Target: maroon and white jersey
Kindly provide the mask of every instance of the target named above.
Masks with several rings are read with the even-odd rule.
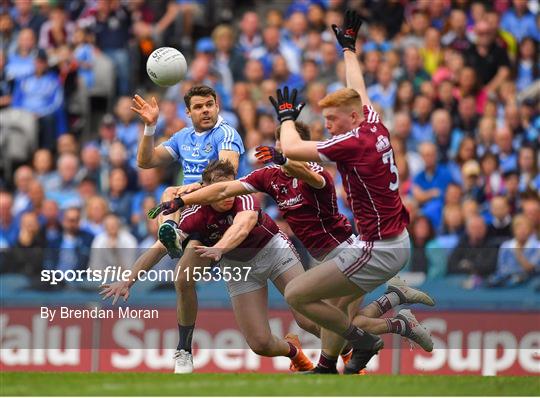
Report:
[[[386,239],[399,235],[409,223],[409,215],[401,200],[398,190],[399,182],[398,168],[395,164],[393,151],[390,142],[389,132],[381,122],[378,113],[370,106],[363,105],[363,110],[365,118],[357,128],[345,134],[339,135],[317,145],[320,157],[323,161],[335,161],[341,175],[349,204],[353,212],[358,231],[362,240],[371,241]]]
[[[258,211],[258,222],[243,242],[233,250],[225,254],[224,257],[234,260],[241,261],[245,261],[254,257],[274,236],[280,232],[279,228],[269,216],[261,210],[260,206],[256,199],[251,195],[242,195],[235,198],[233,206],[230,211],[222,212],[215,211],[210,205],[196,205],[188,207],[182,211],[178,225],[179,229],[193,239],[200,240],[205,246],[212,246],[220,240],[225,232],[232,224],[237,213],[248,210]]]
[[[288,223],[294,233],[314,258],[318,259],[323,257],[351,236],[352,228],[346,217],[338,211],[335,187],[331,175],[316,163],[309,163],[310,168],[322,176],[325,181],[324,187],[319,189],[314,188],[302,180],[289,176],[277,165],[268,166],[257,170],[240,179],[244,186],[251,192],[264,192],[271,196],[276,202],[283,217]]]

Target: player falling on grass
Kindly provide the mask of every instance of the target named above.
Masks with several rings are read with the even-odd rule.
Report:
[[[335,135],[335,124],[349,124],[353,127],[347,134],[340,134],[325,142],[303,141],[296,130],[294,123],[304,104],[296,104],[296,89],[290,95],[287,87],[277,92],[277,99],[271,98],[281,124],[281,142],[284,153],[288,158],[306,161],[336,161],[359,234],[355,240],[356,250],[351,250],[300,275],[287,286],[285,293],[287,302],[294,308],[323,327],[330,330],[348,340],[354,348],[352,357],[345,369],[346,373],[356,373],[367,365],[368,361],[383,348],[382,339],[363,330],[367,322],[380,330],[399,333],[417,342],[427,351],[431,351],[433,343],[427,330],[420,325],[408,310],[401,310],[395,319],[373,319],[394,306],[407,300],[397,291],[390,291],[365,309],[375,315],[369,319],[358,315],[352,322],[340,311],[323,300],[330,298],[370,292],[396,275],[408,261],[410,253],[410,243],[406,227],[410,219],[398,193],[399,178],[390,141],[390,134],[371,105],[355,51],[356,37],[363,20],[353,11],[347,11],[343,28],[332,26],[338,41],[343,49],[345,60],[347,87],[327,96],[320,102],[328,130]]]
[[[286,160],[280,151],[280,127],[276,132],[276,147],[265,146],[257,148],[256,156],[264,162],[276,164],[256,170],[239,180],[220,182],[175,199],[173,203],[162,203],[153,211],[152,216],[163,210],[186,205],[202,205],[214,203],[232,197],[258,192],[264,192],[271,196],[277,204],[281,214],[297,237],[319,263],[326,261],[355,249],[351,226],[346,218],[337,209],[335,186],[330,174],[317,164]],[[322,354],[314,373],[337,373],[336,364],[338,356],[343,349],[345,342],[341,336],[321,330]],[[408,303],[421,303],[433,305],[432,301],[426,294],[402,285],[390,285],[389,290],[397,292]],[[329,301],[346,313],[348,304],[354,301],[355,295],[340,299]],[[309,126],[296,121],[295,126],[302,140],[310,140]],[[371,327],[375,326],[373,331],[377,333],[389,332],[368,321],[364,320],[366,330],[371,332]],[[366,317],[373,313],[361,310],[360,314]]]
[[[237,131],[220,117],[216,93],[210,86],[194,86],[184,96],[186,111],[194,127],[187,127],[174,134],[169,140],[155,147],[154,134],[159,114],[159,107],[154,97],[149,103],[138,95],[134,96],[132,110],[138,114],[145,124],[145,130],[138,149],[138,165],[142,168],[150,168],[166,166],[174,162],[181,162],[186,185],[166,188],[161,200],[170,200],[177,196],[200,188],[201,174],[205,167],[214,159],[229,160],[237,171],[240,156],[244,151],[243,143]],[[181,272],[176,272],[180,277],[174,282],[177,295],[177,315],[179,334],[179,341],[175,355],[175,373],[191,373],[193,369],[193,359],[191,353],[191,343],[197,311],[197,296],[193,279],[187,280],[189,274],[182,271],[188,266],[206,266],[209,262],[196,256],[192,250],[187,250],[177,265]],[[160,215],[159,222],[158,240],[136,261],[132,268],[132,274],[136,276],[140,270],[149,270],[167,254],[174,258],[180,257],[181,248],[176,245],[176,229],[180,212]],[[120,296],[127,300],[130,288],[136,280],[126,282],[119,282],[103,286],[105,297],[114,296],[114,302]],[[184,241],[184,245],[193,246],[201,243],[196,241],[190,242]]]
[[[182,211],[178,225],[178,235],[183,239],[191,237],[203,243],[194,247],[195,252],[202,257],[219,263],[224,273],[227,268],[234,274],[238,274],[237,269],[245,269],[239,280],[226,280],[228,290],[236,320],[250,348],[257,354],[270,357],[279,356],[289,357],[297,370],[306,371],[312,369],[313,365],[305,355],[294,337],[279,338],[271,333],[268,317],[267,298],[268,294],[267,279],[271,281],[282,294],[287,284],[304,271],[297,254],[290,241],[267,214],[262,211],[256,199],[251,195],[242,195],[232,198],[226,198],[208,205],[187,207]],[[204,185],[209,186],[234,179],[235,171],[230,162],[214,161],[207,166],[202,176]],[[317,336],[320,332],[318,326],[304,317],[292,311],[299,326]]]

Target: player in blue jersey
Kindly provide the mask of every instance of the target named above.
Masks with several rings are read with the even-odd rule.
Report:
[[[193,126],[185,128],[176,133],[167,141],[155,147],[154,135],[159,114],[159,107],[154,97],[149,103],[138,95],[134,96],[132,110],[138,114],[145,124],[144,134],[139,144],[137,158],[138,166],[142,168],[162,167],[174,162],[180,162],[183,168],[185,185],[166,189],[161,200],[166,201],[200,188],[201,175],[206,166],[213,160],[227,160],[232,163],[237,173],[240,154],[244,152],[243,142],[238,132],[219,115],[216,92],[209,86],[194,86],[184,96],[187,115],[191,118]],[[191,340],[197,313],[197,297],[193,277],[182,271],[188,268],[209,266],[209,260],[199,258],[193,250],[186,250],[177,266],[182,272],[174,273],[180,277],[174,282],[177,293],[177,314],[179,333],[179,342],[175,356],[175,373],[191,373],[193,369],[191,350]],[[183,249],[177,246],[176,237],[180,211],[172,211],[168,214],[160,216],[158,220],[160,227],[158,231],[159,240],[136,261],[132,268],[134,276],[140,271],[150,269],[168,253],[173,257],[179,257]],[[133,281],[119,282],[104,286],[105,295],[127,298]],[[203,244],[199,241],[192,239],[186,246],[187,248]]]

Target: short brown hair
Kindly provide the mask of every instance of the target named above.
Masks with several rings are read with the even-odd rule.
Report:
[[[295,127],[301,139],[305,141],[309,141],[311,138],[311,132],[309,126],[305,123],[299,121],[295,121]],[[276,137],[279,141],[280,138],[281,130],[281,124],[276,130]]]
[[[357,91],[349,88],[342,88],[332,93],[327,95],[319,101],[318,105],[322,108],[335,107],[350,107],[361,108],[362,104],[361,97]]]
[[[207,165],[202,174],[202,180],[204,184],[209,185],[216,181],[218,179],[225,177],[235,177],[235,169],[231,162],[227,160],[226,161],[220,160],[214,160]]]
[[[190,107],[191,98],[195,96],[199,96],[204,97],[211,96],[213,97],[215,101],[217,101],[217,97],[216,93],[214,89],[210,87],[205,85],[200,85],[202,86],[192,86],[184,96],[184,101],[187,108],[189,109]]]

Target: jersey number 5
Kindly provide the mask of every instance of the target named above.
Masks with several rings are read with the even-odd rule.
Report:
[[[390,172],[396,176],[395,181],[396,182],[390,182],[389,187],[390,190],[394,191],[398,189],[399,185],[399,178],[398,169],[394,161],[393,151],[391,148],[390,150],[384,153],[382,157],[384,165],[385,164],[390,164]]]

